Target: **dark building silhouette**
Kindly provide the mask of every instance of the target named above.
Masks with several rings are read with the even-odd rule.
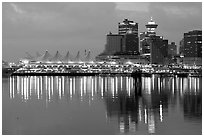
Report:
[[[182,55],[184,55],[184,38],[180,41],[179,45],[180,44],[179,50],[179,54]]]
[[[147,48],[141,46],[146,46],[144,45],[143,45],[143,41],[147,35],[147,32],[140,32],[140,39],[139,37],[140,41],[139,46],[139,51],[141,54],[146,52],[142,50],[144,50]],[[148,52],[149,54],[149,51]]]
[[[109,33],[108,35],[107,33],[107,39],[105,47],[105,52],[108,54],[113,54],[117,52],[121,52],[123,47],[124,39],[124,35],[116,34]]]
[[[118,23],[118,34],[112,34],[111,31],[108,35],[107,33],[107,40],[105,45],[105,49],[103,53],[99,54],[96,58],[98,60],[108,60],[113,56],[118,56],[118,57],[116,58],[120,58],[119,56],[122,55],[124,56],[125,55],[128,59],[128,57],[133,58],[131,57],[139,55],[139,47],[138,28],[138,23],[136,23],[127,19],[124,19],[124,21],[120,23]]]
[[[168,51],[167,52],[168,44],[168,40],[164,40],[162,37],[158,36],[150,36],[150,53],[151,51],[150,62],[153,64],[164,64],[165,58],[167,57]]]
[[[138,35],[134,34],[131,32],[127,33],[125,36],[124,34],[124,38],[125,44],[123,45],[125,45],[123,49],[123,52],[126,52],[134,54],[139,53],[139,42]]]
[[[164,40],[163,37],[159,36],[156,36],[156,34],[155,29],[156,29],[158,25],[152,20],[152,17],[151,20],[146,26],[147,30],[147,32],[144,32],[140,33],[140,40],[141,54],[149,59],[150,63],[155,64],[164,64],[165,60],[165,59],[168,55],[168,40]]]
[[[184,33],[184,57],[202,57],[202,31],[200,30],[192,30],[194,31],[190,31],[186,33]]]
[[[127,20],[129,19],[124,19],[124,21],[120,23],[118,23],[118,32],[120,35],[124,35],[124,43],[123,48],[121,52],[128,53],[133,53],[131,54],[139,53],[139,46],[138,29],[138,23],[136,23],[133,21]]]
[[[168,44],[168,56],[172,57],[177,55],[177,44],[176,46],[175,42],[171,42],[171,44]]]
[[[136,23],[133,21],[127,20],[129,19],[124,19],[124,21],[120,23],[118,23],[118,34],[126,35],[125,34],[130,30],[133,32],[131,33],[138,35],[138,23]]]

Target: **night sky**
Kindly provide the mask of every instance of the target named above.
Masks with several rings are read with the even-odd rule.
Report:
[[[122,3],[102,3],[98,2],[94,3],[80,3],[82,2],[73,3],[69,2],[65,3],[6,3],[2,3],[2,31],[3,29],[2,38],[2,59],[9,62],[13,61],[16,62],[21,58],[26,56],[25,52],[29,52],[31,55],[36,56],[36,52],[43,54],[47,49],[53,56],[57,50],[64,56],[68,50],[75,57],[78,51],[84,54],[85,49],[91,51],[93,58],[104,50],[104,46],[106,42],[106,34],[110,32],[117,33],[118,22],[122,22],[125,17],[138,23],[139,23],[139,32],[146,31],[145,26],[152,16],[154,21],[159,25],[156,31],[158,35],[164,36],[164,39],[168,39],[169,43],[174,41],[178,45],[183,36],[183,33],[192,30],[202,29],[202,2],[192,3],[180,3],[176,2],[172,3],[163,2],[145,3],[134,2]]]

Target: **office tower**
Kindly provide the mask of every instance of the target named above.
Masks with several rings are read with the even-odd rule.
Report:
[[[139,41],[140,39],[139,44],[139,51],[141,55],[143,53],[142,49],[143,51],[142,44],[143,46],[143,41],[147,35],[147,32],[140,32]]]
[[[124,43],[122,48],[122,52],[124,53],[131,54],[138,54],[139,52],[139,46],[138,29],[138,23],[136,23],[127,19],[124,19],[124,21],[120,23],[118,23],[118,32],[120,35],[124,35]]]
[[[144,55],[149,55],[150,57],[150,46],[148,41],[149,37],[147,34],[147,32],[141,32],[140,35],[140,53]]]
[[[202,57],[202,31],[200,30],[192,30],[194,31],[190,31],[186,33],[184,33],[184,57]]]
[[[132,31],[132,33],[137,35],[138,37],[138,23],[136,23],[127,19],[124,19],[124,21],[120,23],[118,23],[118,33],[124,35],[130,30]]]
[[[151,20],[147,25],[145,25],[147,29],[147,32],[140,33],[140,42],[142,50],[142,55],[149,59],[150,63],[155,64],[164,64],[165,58],[167,57],[168,53],[168,40],[164,40],[163,37],[159,36],[156,36],[156,34],[155,29],[156,29],[158,25],[152,20],[152,17]]]
[[[123,51],[129,54],[139,54],[139,39],[137,35],[135,33],[134,35],[132,31],[128,31],[126,34],[125,36],[124,34],[124,39],[125,45],[124,43]]]
[[[148,37],[150,38],[149,42],[151,43],[149,43],[150,47],[150,62],[153,64],[164,64],[165,58],[167,57],[168,51],[168,40],[164,40],[163,37],[157,36],[152,36]]]
[[[117,34],[113,34],[110,32],[111,33],[107,34],[105,49],[105,53],[108,54],[113,54],[117,52],[121,52],[123,47],[123,42],[124,44],[123,40],[124,36],[122,35]]]
[[[175,42],[171,42],[171,44],[168,44],[168,56],[171,57],[176,56],[177,52],[177,44],[176,46]]]
[[[179,50],[180,57],[181,56],[185,55],[184,54],[184,39],[183,37],[179,44],[180,45]]]
[[[148,32],[144,32],[140,33],[140,43],[141,51],[142,51],[141,53],[145,55],[150,56],[150,48],[149,39],[152,39],[149,37],[154,36],[156,36],[155,28],[156,29],[158,25],[153,21],[152,16],[151,19],[147,24],[146,26],[145,24],[147,31]]]

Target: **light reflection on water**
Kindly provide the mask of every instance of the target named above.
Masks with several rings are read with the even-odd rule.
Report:
[[[162,78],[154,76],[152,77],[144,77],[135,79],[131,77],[79,77],[57,76],[18,76],[14,77],[9,77],[9,90],[8,95],[11,100],[16,99],[26,103],[32,100],[40,100],[45,102],[47,108],[51,103],[66,100],[66,103],[74,101],[86,102],[88,101],[89,106],[94,104],[93,100],[101,99],[106,108],[106,118],[107,124],[110,122],[117,123],[118,130],[110,134],[174,134],[171,129],[166,126],[167,130],[162,130],[162,123],[170,124],[173,126],[178,123],[171,123],[168,121],[176,121],[176,119],[169,118],[175,113],[184,118],[183,125],[187,124],[192,131],[193,134],[201,134],[202,105],[201,92],[202,91],[201,78],[176,78],[172,77]],[[191,128],[192,121],[198,123],[198,128],[195,132],[193,128]],[[178,130],[175,134],[189,134],[183,128],[184,132],[180,133]],[[7,90],[3,90],[3,94],[7,94]],[[175,111],[176,107],[178,110]],[[4,122],[3,127],[4,129]],[[110,133],[103,133],[108,134]]]

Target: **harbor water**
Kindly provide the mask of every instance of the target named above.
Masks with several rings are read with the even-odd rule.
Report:
[[[129,134],[139,134],[143,135],[148,134],[163,135],[176,134],[202,134],[202,77],[187,77],[183,78],[173,77],[158,77],[153,75],[152,77],[147,77],[137,78],[122,76],[15,76],[2,78],[2,135],[9,135],[61,135],[111,135],[120,134],[124,135]]]

